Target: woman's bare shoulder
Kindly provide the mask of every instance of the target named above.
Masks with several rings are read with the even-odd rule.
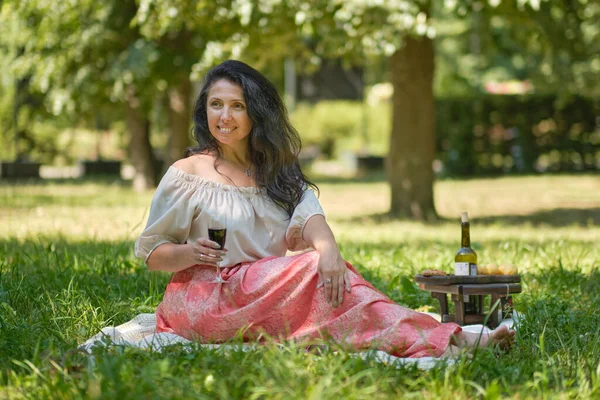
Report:
[[[196,154],[186,158],[175,161],[172,166],[178,169],[190,174],[195,175],[202,177],[207,178],[213,175],[214,169],[214,165],[215,157],[210,154]]]

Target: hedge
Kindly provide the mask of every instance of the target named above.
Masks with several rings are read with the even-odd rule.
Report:
[[[526,96],[486,95],[479,98],[445,98],[437,100],[437,143],[438,155],[443,162],[445,173],[449,175],[469,176],[482,174],[580,171],[600,169],[600,101],[579,97],[561,100],[553,96]]]

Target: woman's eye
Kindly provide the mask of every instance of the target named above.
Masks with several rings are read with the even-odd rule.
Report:
[[[244,105],[239,103],[237,104],[236,105],[235,103],[234,108],[239,109],[244,109]]]
[[[218,102],[214,102],[210,103],[210,106],[213,107],[219,107],[220,105],[220,103]]]

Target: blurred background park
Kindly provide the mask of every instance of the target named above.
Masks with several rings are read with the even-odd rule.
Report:
[[[0,149],[2,184],[19,177],[78,178],[109,174],[132,182],[134,190],[152,189],[167,167],[191,144],[191,107],[205,71],[227,58],[242,59],[268,76],[279,88],[304,143],[301,161],[308,174],[352,176],[385,172],[391,188],[391,213],[422,219],[434,218],[433,183],[436,178],[558,173],[597,173],[600,168],[600,9],[597,1],[491,0],[472,1],[264,0],[219,0],[209,1],[141,0],[87,1],[5,0],[0,5],[0,132],[3,144]]]

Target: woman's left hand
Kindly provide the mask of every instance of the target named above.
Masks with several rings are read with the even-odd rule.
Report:
[[[318,288],[324,287],[326,300],[335,307],[343,303],[344,294],[344,290],[351,291],[349,276],[345,261],[336,245],[331,248],[319,253],[318,270],[319,277],[318,282]]]

